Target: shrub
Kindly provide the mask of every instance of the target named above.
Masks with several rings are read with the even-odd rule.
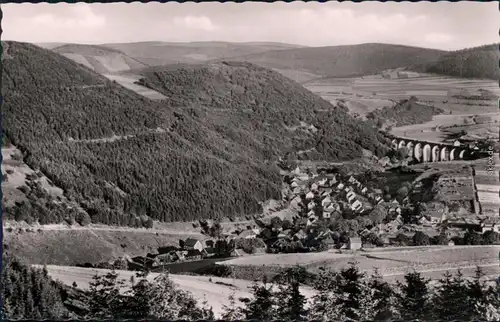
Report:
[[[91,219],[89,215],[85,212],[78,212],[75,217],[75,221],[82,226],[87,226],[91,223]]]

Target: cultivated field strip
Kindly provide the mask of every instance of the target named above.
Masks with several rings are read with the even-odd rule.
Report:
[[[314,271],[321,267],[329,268],[334,270],[338,270],[349,265],[349,262],[356,261],[360,269],[364,271],[372,271],[376,266],[381,274],[403,270],[409,268],[422,269],[437,268],[445,266],[450,268],[471,265],[491,263],[497,261],[498,251],[500,251],[500,246],[445,246],[443,247],[429,247],[412,250],[413,249],[375,252],[377,251],[364,252],[360,252],[353,254],[329,252],[298,254],[279,254],[289,256],[280,256],[270,254],[251,256],[225,261],[219,264],[230,265],[244,265],[267,266],[271,265],[284,266],[303,265]]]

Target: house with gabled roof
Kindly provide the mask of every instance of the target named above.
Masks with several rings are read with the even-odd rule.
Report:
[[[351,209],[354,211],[360,211],[363,207],[362,203],[358,200],[355,200],[351,205]]]
[[[351,237],[350,236],[349,241],[347,244],[347,249],[352,250],[358,250],[362,248],[362,243],[360,238],[358,237]]]
[[[315,195],[314,194],[312,191],[309,191],[306,195],[306,199],[313,199]]]
[[[299,186],[297,182],[295,181],[293,181],[290,185],[291,188],[295,188]]]
[[[327,197],[323,199],[322,202],[322,206],[325,207],[326,207],[332,203],[332,201],[330,197]]]
[[[333,203],[328,204],[327,206],[325,206],[323,210],[325,211],[323,212],[327,212],[330,213],[336,210],[336,208]]]
[[[317,183],[318,187],[326,187],[327,183],[328,183],[328,179],[327,178],[323,178],[317,181]]]
[[[500,219],[498,218],[488,217],[481,221],[480,228],[482,233],[483,233],[490,230],[498,233],[500,230]]]
[[[346,187],[345,186],[344,184],[340,182],[337,186],[336,189],[338,190],[342,190]]]
[[[347,193],[346,197],[348,201],[348,202],[352,202],[356,197],[356,194],[352,191],[351,191]]]
[[[331,195],[332,191],[333,190],[329,188],[327,189],[326,189],[321,192],[321,196],[324,197],[329,197]]]
[[[294,237],[298,240],[305,240],[303,239],[307,238],[307,232],[306,234],[302,228],[301,230],[300,230],[294,234]]]
[[[366,194],[368,193],[368,188],[364,187],[361,189],[361,193]]]
[[[308,217],[308,221],[307,226],[309,226],[315,223],[318,219],[319,218],[315,215],[310,216]]]
[[[247,239],[251,239],[256,238],[258,234],[253,230],[252,229],[248,229],[241,232],[238,236],[238,238]]]
[[[196,250],[201,251],[204,247],[200,240],[193,238],[189,238],[184,241],[184,249],[189,250]]]
[[[310,210],[314,209],[315,205],[316,206],[315,202],[312,201],[308,203],[308,210]]]

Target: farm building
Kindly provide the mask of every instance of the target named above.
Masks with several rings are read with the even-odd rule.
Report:
[[[400,71],[398,72],[397,73],[397,77],[400,78],[404,79],[409,78],[415,78],[419,77],[419,74],[415,72],[405,71]]]
[[[203,250],[204,247],[202,243],[197,239],[191,238],[189,238],[185,240],[184,244],[184,248],[189,251],[190,250],[196,250],[200,251]]]
[[[307,233],[305,233],[302,229],[298,231],[294,236],[295,238],[299,240],[303,240],[303,239],[307,238]]]
[[[258,237],[254,230],[250,229],[249,229],[241,232],[238,236],[239,238],[246,239],[250,239]]]
[[[357,250],[361,249],[362,245],[361,239],[358,237],[351,237],[347,245],[347,249],[352,250]]]
[[[483,233],[487,231],[491,230],[495,232],[499,232],[500,230],[500,220],[497,218],[486,218],[486,219],[482,221],[480,225],[481,229],[482,234]]]
[[[188,249],[186,256],[185,254],[186,259],[193,260],[197,260],[202,259],[203,255],[203,254],[200,250],[196,249],[190,249],[189,251]]]
[[[394,71],[392,72],[387,72],[382,74],[382,77],[385,79],[398,79],[398,72]]]
[[[212,257],[216,255],[217,253],[215,248],[211,247],[207,248],[206,248],[201,252],[203,256],[204,257]]]

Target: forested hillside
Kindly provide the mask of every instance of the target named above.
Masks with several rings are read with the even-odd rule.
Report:
[[[64,286],[52,280],[45,269],[41,270],[27,267],[15,259],[4,257],[2,292],[3,306],[1,318],[9,320],[23,319],[40,320],[155,320],[212,321],[216,319],[231,321],[445,321],[498,321],[500,317],[500,284],[493,285],[485,281],[483,271],[478,267],[474,278],[466,278],[460,270],[454,274],[446,272],[440,280],[431,281],[418,272],[406,272],[403,281],[394,284],[387,281],[376,271],[372,273],[363,272],[353,263],[337,272],[327,268],[314,275],[301,266],[282,270],[271,278],[255,281],[250,290],[250,294],[241,297],[241,292],[233,291],[226,301],[222,298],[222,312],[216,316],[207,302],[200,303],[190,292],[182,289],[172,281],[168,273],[162,273],[153,277],[147,271],[139,272],[129,280],[125,280],[118,270],[105,271],[95,275],[89,283],[88,291],[77,291],[75,282],[72,287]],[[314,293],[310,297],[304,294],[305,283],[309,285]],[[226,267],[223,271],[232,272]]]
[[[24,161],[35,171],[39,170],[64,191],[66,196],[83,207],[94,222],[123,225],[136,225],[148,217],[164,221],[225,217],[256,213],[262,210],[259,202],[280,197],[281,178],[273,161],[285,153],[318,146],[321,158],[335,160],[359,157],[363,148],[383,154],[385,149],[379,142],[377,132],[362,122],[353,120],[343,109],[334,107],[305,89],[274,72],[246,64],[234,66],[223,64],[153,73],[143,81],[167,95],[169,100],[153,102],[112,82],[62,56],[29,44],[8,42],[9,59],[4,59],[3,90],[5,94],[3,107],[4,133],[24,154]],[[7,218],[30,218],[44,223],[59,222],[64,219],[88,222],[77,214],[59,209],[51,196],[35,186],[28,190],[28,200],[11,208],[4,209]],[[302,129],[301,122],[317,127],[315,131]]]
[[[164,102],[154,103],[109,81],[95,73],[61,56],[29,44],[9,42],[10,59],[4,60],[3,87],[4,99],[3,112],[4,132],[13,144],[23,151],[25,162],[36,170],[40,170],[65,191],[66,195],[84,207],[94,222],[123,225],[136,224],[138,217],[146,215],[158,220],[186,220],[260,212],[259,201],[279,197],[280,178],[277,170],[263,162],[247,148],[228,141],[205,127],[202,120],[194,119],[181,111],[176,112]],[[55,211],[51,196],[42,196],[41,189],[32,189],[33,193],[27,202],[12,209],[5,209],[6,218],[30,218],[46,223],[63,221],[69,212]]]
[[[204,65],[176,65],[154,68],[147,68],[143,73],[146,77],[140,80],[140,84],[151,88],[167,96],[175,106],[184,106],[211,125],[215,131],[242,145],[262,150],[267,158],[277,157],[287,152],[295,152],[320,147],[321,152],[316,156],[322,160],[333,161],[354,159],[362,156],[362,148],[373,151],[380,155],[384,153],[383,148],[380,143],[378,133],[364,122],[350,117],[345,109],[331,104],[303,87],[278,73],[252,64],[241,62],[224,62]]]
[[[384,70],[436,61],[445,52],[440,50],[385,44],[369,43],[367,44],[324,47],[317,47],[299,48],[275,51],[270,51],[242,56],[231,59],[233,60],[251,62],[269,68],[274,68],[284,70],[297,70],[311,73],[327,77],[336,77],[359,76],[374,74],[378,73]]]
[[[1,295],[2,309],[1,319],[18,320],[48,320],[69,319],[75,317],[64,304],[67,296],[63,286],[49,277],[45,269],[34,269],[21,262],[10,254],[2,253],[2,291]]]
[[[500,69],[499,65],[500,55],[499,44],[493,44],[456,51],[442,55],[439,59],[434,62],[423,64],[416,64],[412,69],[422,72],[434,73],[448,76],[496,80],[500,79]]]

